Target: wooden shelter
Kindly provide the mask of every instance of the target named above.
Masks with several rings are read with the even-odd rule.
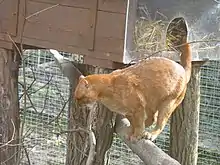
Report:
[[[116,63],[121,63],[123,59],[124,41],[124,33],[125,25],[127,0],[56,0],[4,0],[0,2],[0,47],[8,49],[12,49],[14,43],[22,43],[24,48],[52,48],[61,51],[85,55],[84,62],[86,64],[91,64],[113,68]]]

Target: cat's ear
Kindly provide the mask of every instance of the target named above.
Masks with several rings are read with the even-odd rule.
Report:
[[[85,84],[85,87],[88,88],[89,87],[89,83],[88,82],[85,78],[85,76],[81,75],[79,78],[80,81]]]
[[[80,75],[79,80],[84,79],[86,77],[84,75]]]

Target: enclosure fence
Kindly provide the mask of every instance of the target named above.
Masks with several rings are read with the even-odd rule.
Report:
[[[57,133],[67,129],[68,115],[69,87],[69,82],[67,78],[63,76],[61,72],[55,63],[52,54],[47,50],[26,50],[24,53],[25,62],[20,66],[19,75],[19,98],[24,140],[25,142],[25,149],[22,155],[22,163],[20,164],[26,165],[28,161],[33,165],[62,165],[65,163],[66,147],[66,135],[62,134],[58,136]],[[198,165],[220,165],[220,62],[210,61],[202,67],[201,76],[201,95],[199,137],[199,154]],[[112,147],[109,150],[106,155],[106,161],[110,165],[139,165],[143,164],[139,158],[115,135]],[[163,132],[156,141],[156,144],[166,152],[169,150],[169,124],[167,124]],[[72,59],[72,54],[62,54]],[[24,84],[26,84],[26,91],[24,91]],[[26,98],[23,92],[27,93]]]

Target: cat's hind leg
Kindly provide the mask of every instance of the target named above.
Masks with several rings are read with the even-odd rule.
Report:
[[[160,133],[161,133],[165,126],[168,120],[173,112],[182,101],[185,95],[185,93],[186,89],[176,98],[169,98],[161,103],[158,107],[158,115],[156,125],[154,129],[150,132],[145,132],[145,138],[150,139],[152,141],[154,141]]]
[[[148,111],[147,115],[147,119],[145,121],[145,127],[149,127],[150,126],[157,121],[158,111],[157,112],[149,111]]]

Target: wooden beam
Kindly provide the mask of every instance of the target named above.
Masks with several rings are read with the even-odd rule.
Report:
[[[11,42],[6,41],[2,40],[0,40],[0,48],[4,48],[8,50],[12,50],[13,48],[13,43]]]

